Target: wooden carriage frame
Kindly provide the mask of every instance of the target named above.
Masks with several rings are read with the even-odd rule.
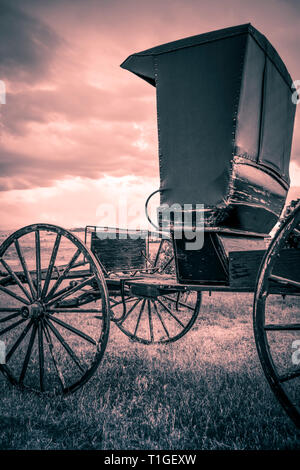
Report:
[[[299,250],[284,249],[287,241],[294,234],[299,236],[300,216],[300,201],[291,213],[282,223],[263,255],[257,272],[255,285],[235,287],[229,285],[184,284],[178,282],[175,274],[164,274],[174,259],[174,254],[160,263],[160,257],[164,243],[171,247],[172,241],[158,236],[159,246],[155,259],[150,260],[147,254],[132,245],[132,254],[140,264],[132,266],[122,272],[109,271],[101,262],[100,249],[91,243],[91,249],[72,233],[57,226],[46,224],[36,224],[23,228],[9,236],[0,247],[0,262],[3,269],[0,273],[0,290],[19,303],[18,308],[1,305],[1,321],[0,338],[5,338],[14,328],[23,323],[25,327],[7,353],[7,363],[0,365],[0,369],[14,386],[46,392],[44,363],[47,347],[55,368],[60,386],[55,392],[67,394],[76,390],[86,383],[95,372],[103,357],[109,334],[109,324],[112,320],[131,339],[144,344],[167,343],[180,339],[192,328],[199,314],[202,291],[235,292],[254,292],[253,321],[255,339],[258,353],[265,375],[273,391],[283,407],[295,424],[299,426],[299,409],[285,389],[285,384],[298,378],[300,374],[300,368],[280,373],[271,355],[268,331],[300,331],[300,323],[286,323],[281,320],[272,324],[266,323],[265,305],[268,296],[274,294],[286,295],[300,295],[300,281],[295,279],[295,265],[291,277],[278,275],[278,260],[283,253],[286,260],[286,251],[298,262]],[[91,315],[101,322],[101,334],[96,342],[86,333],[62,321],[57,314],[65,312],[75,315]],[[88,368],[82,368],[76,352],[68,344],[67,340],[57,329],[58,324],[65,330],[91,344],[94,354]],[[54,353],[53,338],[59,341],[81,375],[74,382],[66,383]],[[23,237],[33,233],[35,240],[36,270],[29,270],[21,246]],[[55,260],[60,242],[65,236],[77,251],[65,266],[55,266]],[[47,269],[41,269],[41,237],[44,232],[55,234],[55,240]],[[30,336],[19,377],[14,376],[9,364],[16,358],[19,346],[27,335]],[[12,245],[16,248],[23,270],[15,272],[5,260],[5,254]],[[38,347],[38,366],[30,373],[38,376],[38,386],[32,386],[28,366],[35,341]],[[180,328],[173,336],[165,327],[158,305],[163,308]],[[123,319],[129,318],[135,308],[139,308],[139,315],[129,330]],[[148,320],[148,332],[138,333],[139,324],[143,311]],[[164,331],[157,339],[154,334],[153,320],[160,322]],[[193,303],[188,303],[180,297],[195,292]],[[92,303],[101,298],[101,308],[83,308]],[[11,286],[18,286],[22,294],[17,295]],[[96,227],[89,227],[85,230],[95,235]],[[115,315],[116,306],[121,306],[121,314]],[[81,255],[82,263],[75,263]],[[29,386],[25,383],[28,374]],[[6,327],[8,320],[13,321]]]

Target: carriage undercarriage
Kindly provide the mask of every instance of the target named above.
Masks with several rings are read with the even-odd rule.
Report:
[[[267,312],[267,299],[275,295],[297,298],[300,294],[300,281],[297,267],[299,251],[291,248],[287,251],[294,261],[289,278],[278,274],[278,260],[282,255],[287,256],[286,244],[293,234],[298,235],[300,219],[300,203],[284,222],[266,251],[258,269],[255,286],[243,278],[243,285],[193,284],[179,283],[174,272],[174,256],[171,240],[159,237],[156,241],[157,247],[155,255],[138,251],[143,268],[137,263],[125,272],[109,272],[101,263],[99,252],[93,252],[72,233],[58,227],[46,224],[31,225],[11,235],[0,247],[0,263],[1,321],[0,338],[6,344],[6,363],[0,365],[1,370],[13,385],[41,392],[66,394],[75,391],[89,380],[100,364],[107,345],[110,320],[130,339],[147,345],[169,343],[180,339],[192,328],[200,312],[202,292],[255,292],[253,324],[258,353],[266,376],[275,394],[295,424],[299,425],[298,383],[300,375],[299,364],[283,363],[292,352],[291,345],[300,329],[296,313],[287,319],[281,312]],[[273,356],[274,334],[289,334],[289,351],[281,351],[282,358]],[[65,239],[73,249],[68,252],[68,263],[58,264],[60,249],[66,254]],[[47,236],[52,239],[43,250],[43,242]]]

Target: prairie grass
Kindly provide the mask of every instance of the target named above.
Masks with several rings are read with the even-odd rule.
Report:
[[[160,450],[171,449],[300,449],[300,434],[289,420],[274,397],[267,384],[257,357],[252,329],[252,294],[223,294],[213,293],[210,298],[205,292],[200,314],[194,327],[185,337],[173,344],[146,346],[132,342],[112,323],[109,341],[104,357],[96,374],[82,389],[69,396],[52,398],[18,390],[8,384],[4,377],[0,377],[2,398],[0,406],[0,449],[7,449],[154,449]],[[287,305],[281,298],[274,300],[276,309]],[[290,302],[288,306],[293,311],[294,305]]]
[[[84,387],[71,395],[50,397],[16,389],[0,374],[1,401],[0,406],[0,449],[103,449],[118,450],[149,449],[158,450],[205,449],[209,450],[224,449],[300,449],[300,434],[283,411],[270,390],[260,366],[253,337],[252,318],[253,294],[204,293],[200,314],[192,330],[180,340],[172,344],[147,346],[130,341],[112,322],[107,348],[96,374]],[[277,316],[284,312],[293,319],[299,310],[299,299],[283,298],[277,296],[271,298],[269,311],[272,322],[279,321]],[[281,340],[275,340],[281,362],[283,355],[288,362],[291,356],[291,337],[285,345]],[[50,235],[43,240],[45,248],[43,261],[47,266],[53,243]],[[62,247],[61,261],[66,263],[71,257],[67,245]],[[7,295],[0,293],[0,303],[9,308]],[[18,368],[21,355],[19,349],[13,360]],[[16,262],[15,254],[8,253],[8,263]],[[92,324],[87,323],[85,333],[92,335]],[[34,357],[31,366],[37,368],[38,360]],[[35,259],[29,252],[29,259]]]

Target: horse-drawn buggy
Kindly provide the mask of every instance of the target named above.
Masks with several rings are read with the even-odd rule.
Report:
[[[254,332],[259,358],[268,381],[277,398],[295,424],[300,425],[299,313],[300,275],[300,202],[284,218],[278,219],[284,208],[289,187],[289,165],[295,109],[292,80],[283,62],[266,38],[250,25],[242,25],[168,43],[131,56],[121,65],[155,86],[157,95],[160,179],[160,202],[155,232],[86,226],[84,241],[72,232],[53,225],[40,223],[25,227],[10,235],[0,246],[0,339],[6,345],[6,360],[0,367],[7,379],[14,385],[44,392],[73,392],[86,383],[100,365],[107,343],[111,320],[131,339],[145,344],[168,343],[183,337],[192,327],[200,312],[201,292],[254,292]],[[284,308],[292,298],[295,308]]]

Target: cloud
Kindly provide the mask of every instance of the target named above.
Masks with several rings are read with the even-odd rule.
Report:
[[[24,191],[20,190],[13,190],[0,193],[0,217],[2,229],[16,228],[21,226],[38,222],[51,223],[66,227],[84,226],[88,224],[95,225],[102,225],[119,226],[131,228],[145,228],[147,224],[144,214],[144,202],[158,182],[157,178],[126,176],[120,177],[106,176],[98,180],[78,177],[61,180],[54,186],[45,188],[35,188]]]
[[[1,0],[0,31],[0,50],[1,78],[13,81],[20,81],[31,84],[39,80],[46,74],[49,69],[49,61],[54,59],[55,55],[55,50],[61,45],[63,41],[55,32],[39,19],[25,13],[12,2],[5,0]]]
[[[91,206],[94,192],[87,189],[93,183],[111,176],[118,187],[128,175],[143,181],[153,181],[158,175],[158,152],[155,89],[135,76],[121,69],[118,65],[130,54],[166,42],[207,31],[250,21],[269,38],[283,58],[294,79],[300,79],[298,55],[300,37],[299,22],[300,12],[295,1],[274,0],[270,9],[270,0],[254,0],[249,4],[240,0],[227,0],[226,5],[219,0],[151,0],[54,0],[42,2],[38,0],[0,0],[0,79],[5,81],[7,92],[6,105],[1,105],[0,170],[0,190],[9,207],[1,220],[17,220],[9,214],[18,214],[19,220],[25,220],[18,206],[22,193],[28,214],[38,215],[38,204],[28,204],[25,195],[32,193],[32,197],[40,198],[40,191],[57,190],[57,196],[48,198],[42,213],[56,219],[57,203],[62,196],[60,182],[80,178],[87,182],[81,198],[77,197],[78,220],[85,215],[84,205]],[[300,163],[300,117],[298,112],[295,124],[291,172],[293,185],[299,186],[298,170]],[[66,190],[70,204],[60,208],[69,215],[71,210],[71,188]],[[113,198],[118,199],[116,191]]]
[[[138,80],[132,81],[130,75],[118,68],[124,57],[123,53],[112,61],[107,49],[114,44],[109,37],[102,44],[104,50],[98,50],[99,36],[91,44],[89,36],[89,26],[92,21],[91,11],[84,15],[88,25],[83,23],[78,37],[78,17],[69,22],[69,5],[65,1],[55,8],[56,17],[51,19],[51,9],[57,2],[43,3],[42,10],[40,2],[29,1],[25,3],[14,0],[10,5],[4,2],[6,16],[10,23],[15,17],[20,36],[10,39],[14,46],[8,46],[1,54],[15,57],[7,74],[7,88],[6,105],[1,107],[0,190],[23,189],[52,185],[67,177],[78,176],[96,179],[106,174],[117,175],[136,174],[153,175],[157,169],[157,143],[155,90]],[[23,61],[18,62],[18,55],[23,53],[14,51],[18,46],[18,37],[23,41],[24,56]],[[41,41],[44,45],[43,57],[39,58],[36,47]],[[83,6],[75,2],[70,14],[71,18],[78,5],[83,15]],[[9,43],[9,28],[3,32],[3,41]],[[65,28],[61,31],[56,25],[65,17]],[[118,87],[113,85],[114,77],[122,75],[123,79],[117,79]],[[45,25],[42,18],[46,18],[51,24]],[[14,67],[19,68],[18,73],[14,73]],[[57,20],[57,11],[62,12]],[[34,80],[29,80],[34,73]]]
[[[121,92],[116,90],[103,90],[82,82],[64,83],[60,87],[51,89],[28,89],[14,93],[7,93],[6,99],[8,105],[2,108],[2,120],[3,132],[19,135],[23,135],[29,132],[29,126],[32,122],[45,123],[56,120],[63,120],[73,123],[82,122],[83,125],[91,120],[100,120],[108,122],[123,122],[144,121],[148,120],[155,110],[154,93],[152,100],[147,99],[147,95],[127,94],[128,88],[124,87],[124,99]]]
[[[111,122],[92,120],[85,123],[62,121],[49,122],[47,126],[43,124],[31,124],[30,135],[26,136],[27,148],[23,149],[22,140],[17,140],[17,144],[13,135],[6,138],[6,146],[2,148],[0,163],[0,189],[5,190],[26,188],[50,185],[63,178],[73,176],[79,176],[97,179],[105,174],[119,176],[130,174],[149,176],[155,176],[158,171],[158,162],[154,155],[158,152],[153,143],[157,141],[155,126],[139,125],[133,123]],[[30,153],[30,149],[34,149],[34,153]],[[43,139],[39,138],[43,133]]]

